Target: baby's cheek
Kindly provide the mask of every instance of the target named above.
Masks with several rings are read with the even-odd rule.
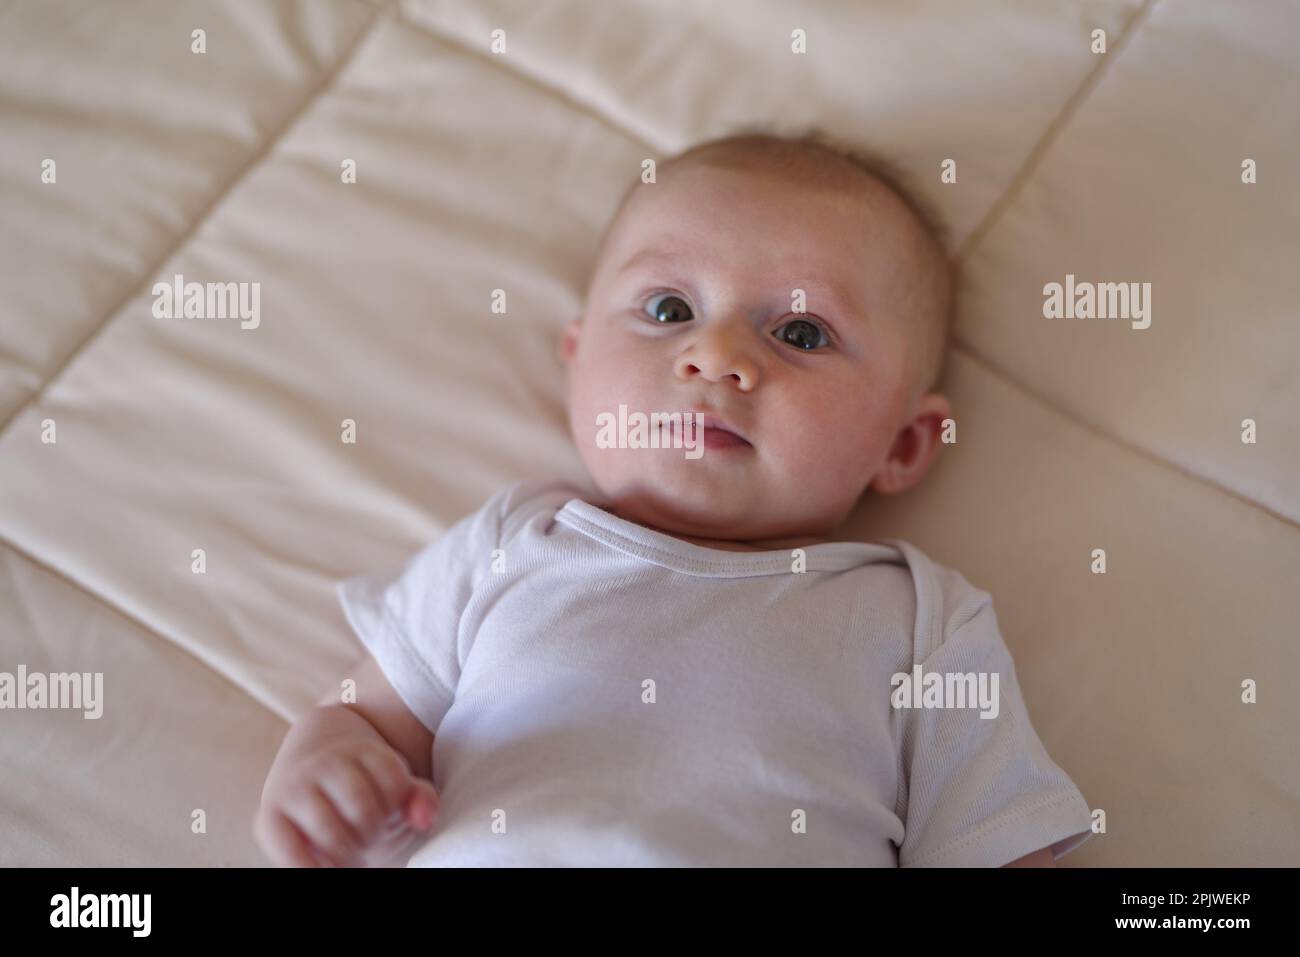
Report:
[[[842,405],[833,412],[806,423],[800,431],[798,454],[805,464],[816,476],[817,483],[828,493],[843,491],[850,494],[854,487],[865,482],[874,462],[880,458],[881,433],[878,424],[861,414],[848,414]]]
[[[837,457],[852,453],[853,449],[862,445],[865,428],[865,415],[847,408],[844,403],[828,397],[824,401],[815,403],[806,401],[791,406],[792,420],[787,425],[797,438],[802,452],[813,452]]]
[[[594,449],[597,430],[597,416],[601,410],[603,403],[600,397],[601,384],[589,377],[577,377],[571,384],[570,407],[571,426],[575,440],[579,447],[585,451]]]
[[[637,370],[633,356],[629,355],[625,346],[616,338],[607,337],[592,342],[590,352],[586,355],[577,371],[579,392],[584,396],[593,413],[603,411],[616,412],[619,403],[628,404],[630,411],[636,386]]]

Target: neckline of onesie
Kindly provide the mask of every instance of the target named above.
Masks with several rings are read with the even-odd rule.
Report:
[[[570,498],[556,514],[556,520],[622,552],[669,569],[700,577],[733,578],[795,573],[794,549],[739,551],[712,548],[681,540],[622,518],[596,505],[579,498]],[[839,541],[802,546],[804,571],[842,571],[878,560],[897,560],[898,550],[888,544]]]

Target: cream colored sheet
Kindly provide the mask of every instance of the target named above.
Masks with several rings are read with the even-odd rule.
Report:
[[[960,432],[931,481],[897,501],[868,503],[849,527],[856,537],[903,536],[993,593],[1037,729],[1109,826],[1063,866],[1300,863],[1299,667],[1300,405],[1292,372],[1300,355],[1293,256],[1300,219],[1295,6],[1282,0],[1082,3],[676,3],[336,2],[124,3],[12,0],[0,17],[0,579],[0,666],[105,672],[106,712],[97,723],[59,712],[1,713],[0,864],[258,864],[247,824],[280,736],[360,652],[332,599],[333,580],[402,558],[509,481],[536,474],[582,475],[564,424],[556,336],[579,304],[591,253],[613,202],[643,160],[742,126],[821,127],[897,160],[951,225],[953,251],[965,264],[962,311],[947,382]],[[1152,325],[1042,318],[1042,285],[1065,277],[1154,283]],[[260,282],[261,324],[153,318],[152,284],[180,273],[190,280]],[[1259,681],[1258,704],[1239,703],[1242,679]],[[1088,572],[1095,547],[1108,550],[1108,575]],[[943,159],[958,160],[957,184],[938,182]],[[1092,29],[1107,30],[1108,54],[1089,52]],[[1259,442],[1242,445],[1240,421],[1256,419]],[[507,314],[489,312],[494,288],[508,290]],[[793,29],[806,30],[809,54],[790,53]],[[1240,183],[1242,159],[1257,161],[1258,183]],[[207,53],[191,53],[191,30],[206,30]],[[343,419],[356,421],[356,445],[339,441]],[[505,30],[506,53],[490,52],[491,30]],[[192,834],[191,814],[202,808],[208,835]],[[57,160],[57,183],[40,182],[47,158]]]

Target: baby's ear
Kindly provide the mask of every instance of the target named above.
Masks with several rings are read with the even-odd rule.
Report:
[[[898,494],[918,484],[928,471],[938,454],[944,420],[951,416],[951,408],[946,397],[938,393],[930,393],[921,398],[911,417],[899,430],[888,456],[868,487],[880,494],[887,495]]]

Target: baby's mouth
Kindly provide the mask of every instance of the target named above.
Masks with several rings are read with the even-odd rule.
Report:
[[[703,414],[702,425],[696,429],[701,420],[694,417],[699,413],[687,413],[684,417],[683,427],[686,435],[693,437],[694,441],[702,443],[706,449],[753,448],[752,443],[739,433],[730,428],[724,420],[712,414]],[[676,433],[677,425],[673,424],[672,428]]]
[[[706,449],[747,448],[752,448],[752,444],[737,434],[724,429],[706,427],[703,432],[703,443]]]

